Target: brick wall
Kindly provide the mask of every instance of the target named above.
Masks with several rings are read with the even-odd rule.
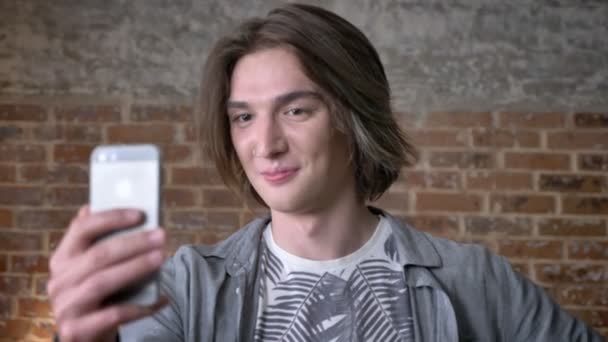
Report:
[[[448,112],[444,113],[401,114],[400,119],[421,151],[420,161],[415,167],[404,170],[402,177],[377,204],[429,233],[462,241],[480,243],[509,258],[517,269],[547,289],[557,301],[608,336],[608,148],[608,113],[565,113]],[[93,147],[100,143],[158,143],[165,154],[164,225],[169,231],[171,250],[184,243],[211,243],[224,238],[263,209],[242,203],[224,188],[210,165],[199,157],[190,106],[129,104],[124,102],[76,104],[56,99],[31,103],[0,103],[0,340],[47,340],[54,328],[45,293],[48,259],[76,208],[87,200],[88,156]]]

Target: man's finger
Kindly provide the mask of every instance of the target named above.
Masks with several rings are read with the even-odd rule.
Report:
[[[80,315],[96,308],[108,297],[121,289],[125,288],[140,281],[159,269],[163,262],[164,258],[164,252],[156,250],[136,257],[94,273],[81,283],[69,289],[63,289],[59,295],[55,297],[54,304],[56,319],[59,321]]]
[[[70,272],[62,272],[60,276],[55,277],[49,281],[47,291],[52,297],[66,288],[72,287],[82,282],[90,275],[103,269],[123,261],[154,250],[162,251],[164,246],[166,234],[163,229],[154,229],[153,231],[139,232],[131,234],[127,234],[110,239],[102,241],[91,247],[82,254],[71,259],[69,264]]]
[[[113,231],[126,228],[131,227],[139,223],[143,218],[143,212],[133,209],[114,209],[100,212],[81,217],[77,216],[68,229],[68,230],[57,249],[61,256],[68,258],[74,255],[82,252],[89,247],[91,243],[100,237]]]
[[[168,302],[167,298],[163,297],[158,303],[151,307],[142,307],[134,305],[116,305],[105,308],[80,318],[65,323],[61,325],[59,330],[61,338],[70,341],[92,341],[101,337],[99,332],[116,331],[119,325],[141,318],[148,316],[164,307]]]

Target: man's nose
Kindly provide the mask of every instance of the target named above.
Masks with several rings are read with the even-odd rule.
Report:
[[[287,142],[285,138],[283,130],[280,124],[276,119],[272,117],[264,120],[260,120],[257,132],[256,143],[253,152],[254,157],[267,158],[273,158],[283,153],[287,150]]]

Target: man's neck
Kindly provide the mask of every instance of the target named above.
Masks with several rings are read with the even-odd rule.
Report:
[[[318,260],[331,260],[347,255],[357,250],[370,239],[378,223],[378,218],[368,210],[363,201],[357,200],[355,196],[347,196],[348,198],[341,201],[335,201],[333,206],[313,211],[303,214],[296,214],[271,211],[273,240],[283,249],[290,253],[303,258]]]

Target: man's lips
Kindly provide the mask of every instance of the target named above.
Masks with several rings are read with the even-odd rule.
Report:
[[[261,173],[265,180],[272,183],[280,183],[286,181],[296,174],[296,173],[298,169],[296,168],[287,168],[283,169],[279,169],[270,171],[266,171],[262,172]]]

